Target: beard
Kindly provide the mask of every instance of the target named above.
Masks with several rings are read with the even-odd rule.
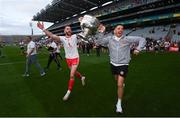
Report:
[[[117,37],[121,37],[122,35],[122,33],[117,33],[115,34]]]
[[[71,36],[72,33],[70,32],[66,32],[65,35],[70,36]]]

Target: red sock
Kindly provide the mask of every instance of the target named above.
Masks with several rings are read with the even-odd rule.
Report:
[[[68,90],[72,91],[72,89],[74,85],[74,79],[70,79],[69,81]]]
[[[80,79],[81,79],[82,75],[77,71],[76,70],[75,76]]]

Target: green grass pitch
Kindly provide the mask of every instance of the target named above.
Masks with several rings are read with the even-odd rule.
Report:
[[[87,84],[84,88],[81,84],[81,81],[76,78],[75,81],[75,85],[71,96],[68,101],[64,102],[62,98],[66,92],[69,78],[69,71],[64,59],[61,63],[63,70],[59,71],[56,70],[56,66],[53,62],[46,76],[40,77],[39,73],[36,68],[32,65],[30,77],[24,78],[21,76],[24,72],[25,57],[20,55],[20,49],[16,47],[6,47],[2,49],[6,58],[0,58],[0,116],[180,116],[180,53],[142,53],[137,56],[133,56],[129,68],[129,72],[125,82],[125,90],[123,102],[124,113],[121,115],[115,113],[115,105],[117,100],[116,89],[117,89],[115,80],[111,74],[108,54],[104,54],[97,58],[94,52],[89,56],[81,54],[80,60],[79,71],[86,76],[86,82]],[[38,56],[40,64],[44,67],[47,63],[48,55],[47,51],[42,51]]]

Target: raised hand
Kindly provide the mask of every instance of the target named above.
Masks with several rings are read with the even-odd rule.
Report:
[[[136,55],[138,55],[140,51],[139,51],[135,49],[133,53]]]
[[[37,25],[38,28],[42,30],[44,30],[44,23],[42,22],[43,23],[38,22]]]
[[[46,35],[54,40],[60,41],[58,40],[60,39],[59,36],[55,35],[46,29],[45,29],[43,21],[42,23],[40,22],[38,22],[37,25],[38,28],[42,30],[43,30],[43,31]]]
[[[100,24],[98,28],[99,32],[103,33],[104,31],[105,33],[106,27],[102,24]]]

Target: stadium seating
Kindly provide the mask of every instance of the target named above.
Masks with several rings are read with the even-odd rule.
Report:
[[[69,25],[72,27],[73,33],[78,33],[81,31],[80,26],[78,19],[79,17],[85,15],[83,14],[88,14],[96,16],[100,21],[102,23],[109,27],[115,27],[116,25],[121,24],[126,27],[125,34],[140,36],[142,36],[146,38],[150,38],[155,40],[159,40],[169,38],[174,42],[179,41],[179,37],[178,33],[180,33],[179,28],[180,30],[180,25],[177,24],[178,20],[179,14],[179,9],[180,3],[176,0],[165,0],[167,1],[161,0],[115,0],[111,1],[109,0],[103,1],[99,1],[91,0],[93,3],[83,2],[78,1],[81,4],[74,3],[73,0],[71,2],[66,0],[64,1],[57,0],[53,0],[51,5],[46,6],[46,16],[43,11],[34,16],[34,20],[48,21],[53,20],[51,21],[55,23],[47,29],[58,35],[63,35],[64,26]],[[59,16],[59,14],[53,13],[50,11],[58,12],[60,11],[65,12],[64,9],[70,9],[70,5],[74,11],[73,11],[72,15],[66,13]],[[83,11],[76,13],[77,11],[85,8],[85,13],[82,13]],[[175,23],[178,25],[174,28],[170,26]],[[94,10],[90,7],[94,3]],[[61,5],[66,5],[61,9]],[[90,6],[81,6],[87,4]],[[61,19],[57,20],[57,18],[58,17]],[[136,30],[132,31],[135,27]],[[97,7],[95,4],[98,4]],[[109,2],[108,4],[105,2]],[[106,28],[111,29],[113,28]],[[176,31],[176,33],[173,32]]]

